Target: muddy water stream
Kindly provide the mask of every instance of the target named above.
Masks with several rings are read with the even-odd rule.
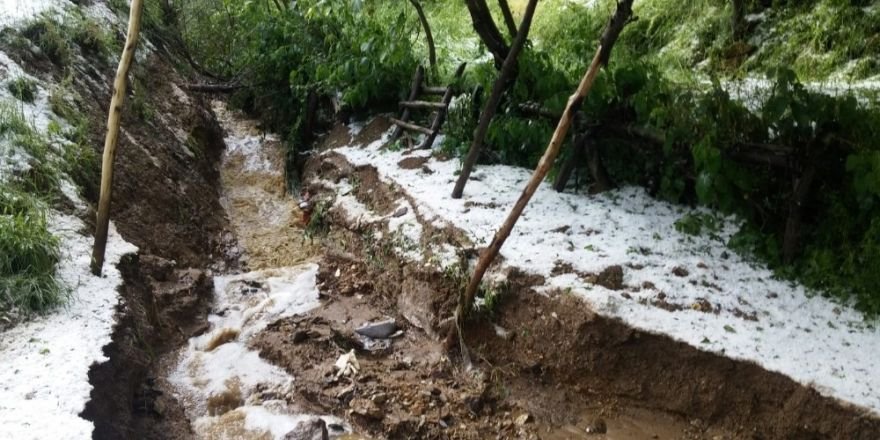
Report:
[[[214,102],[214,110],[225,131],[227,148],[221,163],[222,201],[240,246],[242,273],[214,274],[214,301],[208,320],[208,331],[189,340],[185,346],[161,360],[161,368],[176,397],[183,406],[196,437],[202,439],[282,439],[302,422],[318,417],[324,420],[332,439],[359,440],[366,438],[352,432],[351,426],[337,417],[311,413],[297,392],[297,377],[260,357],[253,347],[254,337],[278,320],[308,312],[321,306],[316,285],[320,248],[304,239],[298,202],[285,191],[284,154],[278,139],[259,130],[256,124],[227,109],[222,103]],[[588,432],[597,420],[592,413],[579,415],[573,407],[565,419],[574,422],[560,426],[536,426],[544,439],[607,439],[620,440],[690,438],[687,423],[663,414],[634,410],[618,411],[614,417],[606,417],[607,432]],[[496,417],[491,416],[467,423],[493,425]]]
[[[296,404],[295,378],[282,369],[267,362],[248,346],[250,339],[271,323],[281,318],[304,313],[320,305],[315,281],[317,266],[313,260],[317,250],[303,239],[297,202],[285,192],[284,155],[278,138],[261,133],[254,122],[243,118],[226,109],[224,103],[214,102],[213,107],[226,133],[227,150],[221,164],[223,202],[241,249],[241,263],[249,272],[237,274],[221,274],[214,277],[215,297],[206,332],[189,340],[186,345],[163,361],[168,381],[182,404],[198,439],[263,439],[282,438],[300,423],[313,417]],[[319,415],[326,423],[333,438],[351,438],[351,429],[339,418]]]

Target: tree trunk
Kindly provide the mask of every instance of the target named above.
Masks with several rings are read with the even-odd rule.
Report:
[[[732,13],[731,18],[732,32],[734,41],[740,41],[745,35],[746,26],[745,19],[745,0],[732,0]]]
[[[95,235],[95,240],[91,264],[91,270],[94,275],[100,276],[104,260],[109,226],[109,215],[112,189],[113,169],[118,139],[120,120],[126,92],[127,76],[137,45],[142,13],[143,0],[132,0],[130,7],[130,12],[127,35],[124,49],[119,63],[114,82],[114,89],[108,114],[107,130],[103,152],[100,194]]]
[[[501,71],[493,86],[492,92],[481,115],[480,120],[474,134],[474,138],[451,196],[456,199],[461,198],[465,186],[475,163],[478,157],[489,126],[496,112],[502,96],[511,83],[511,79],[516,71],[518,56],[525,44],[537,3],[537,0],[529,0],[524,17],[512,47],[504,61]]]
[[[789,214],[786,223],[783,240],[783,261],[790,264],[798,254],[802,226],[802,221],[804,206],[810,193],[811,188],[816,175],[817,169],[815,165],[809,165],[799,178],[795,181],[794,190],[789,203]]]
[[[505,24],[511,37],[511,38],[515,38],[517,34],[517,27],[509,6],[507,0],[498,0],[499,6],[501,10]]]
[[[500,252],[502,246],[528,203],[554,162],[574,117],[588,93],[601,67],[606,64],[610,56],[610,52],[620,33],[631,16],[633,0],[620,0],[617,5],[617,9],[606,28],[600,41],[600,46],[589,68],[582,79],[575,93],[571,96],[547,148],[532,176],[506,219],[488,247],[482,252],[464,293],[460,298],[455,317],[458,329],[462,328],[462,321],[471,311],[475,295],[486,271]],[[466,347],[462,346],[462,353],[466,356]],[[463,343],[463,339],[459,333],[459,340]]]
[[[510,49],[505,41],[492,17],[490,10],[485,0],[464,0],[471,16],[474,28],[481,40],[487,47],[494,57],[496,68],[500,69],[507,56]]]

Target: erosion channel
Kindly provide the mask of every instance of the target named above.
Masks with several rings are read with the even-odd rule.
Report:
[[[382,117],[358,127],[338,126],[322,139],[302,172],[311,219],[300,210],[299,197],[287,193],[283,147],[275,136],[261,132],[257,124],[216,101],[211,106],[223,130],[226,149],[220,160],[220,198],[233,236],[220,240],[231,244],[224,260],[206,272],[171,279],[189,281],[188,288],[170,291],[191,299],[185,313],[177,313],[178,335],[174,344],[158,344],[149,375],[133,389],[131,426],[109,429],[97,418],[96,438],[312,439],[421,438],[664,439],[805,438],[867,438],[877,430],[876,422],[783,377],[747,363],[730,360],[596,316],[565,292],[533,293],[542,280],[512,269],[507,275],[506,294],[491,315],[477,317],[464,331],[476,363],[465,369],[454,349],[442,341],[463,279],[472,244],[458,231],[426,222],[402,190],[382,180],[373,168],[351,166],[331,148],[380,141],[389,124]],[[399,235],[383,233],[387,224],[406,217],[419,222],[423,241],[402,246]],[[449,249],[463,263],[442,269],[406,255],[426,249]],[[397,331],[386,339],[370,339],[354,332],[365,323],[393,319]],[[128,273],[127,288],[143,279]]]

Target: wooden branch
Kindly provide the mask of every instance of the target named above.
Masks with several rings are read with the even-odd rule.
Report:
[[[422,93],[426,94],[437,95],[444,95],[446,92],[448,88],[446,87],[438,87],[436,86],[432,87],[426,86],[421,89]]]
[[[465,0],[465,2],[471,17],[473,26],[481,40],[493,55],[496,68],[500,69],[510,50],[510,48],[505,41],[497,27],[492,17],[491,12],[485,0]]]
[[[789,214],[786,223],[783,239],[783,261],[790,264],[796,256],[799,248],[802,221],[804,206],[808,197],[817,173],[817,168],[814,162],[810,165],[794,183],[794,190],[791,196],[789,204]]]
[[[430,101],[401,101],[398,106],[413,109],[445,109],[446,105],[442,102]]]
[[[511,83],[510,78],[515,74],[518,56],[525,44],[537,3],[537,0],[529,0],[518,34],[508,55],[504,62],[499,76],[494,83],[492,92],[481,115],[480,120],[474,134],[474,138],[470,147],[468,154],[463,163],[462,168],[452,193],[452,198],[461,198],[465,186],[482,148],[482,143],[488,131],[489,126],[496,112],[503,94]]]
[[[143,0],[131,0],[127,34],[124,49],[117,69],[108,117],[107,127],[102,162],[100,193],[97,216],[94,245],[91,264],[91,271],[93,275],[100,276],[102,271],[108,235],[110,207],[112,192],[113,169],[116,153],[121,115],[126,94],[127,76],[137,46],[143,7]]]
[[[517,27],[509,6],[507,0],[498,0],[499,7],[502,13],[503,18],[511,38],[515,38],[518,32]]]
[[[506,219],[488,247],[482,252],[465,291],[460,299],[456,313],[456,319],[460,329],[463,318],[471,311],[475,295],[486,271],[500,252],[500,250],[529,201],[543,180],[554,162],[574,117],[591,88],[600,69],[607,61],[614,43],[631,15],[633,0],[620,0],[617,5],[617,9],[606,29],[599,48],[589,68],[583,77],[575,93],[570,97],[566,107],[546,150],[532,176]]]
[[[410,2],[416,10],[418,16],[423,28],[425,31],[429,54],[429,64],[433,75],[436,79],[437,73],[437,65],[435,44],[430,26],[421,4],[418,0],[410,0]]]
[[[423,127],[415,124],[410,123],[400,120],[394,118],[390,118],[390,121],[394,124],[400,127],[411,131],[415,131],[427,135],[431,135],[432,131],[428,128]]]

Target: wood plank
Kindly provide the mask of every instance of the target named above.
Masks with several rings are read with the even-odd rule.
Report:
[[[400,127],[411,131],[415,131],[429,136],[433,133],[430,129],[414,124],[399,120],[400,119],[390,118],[390,121],[394,124]]]
[[[414,109],[445,109],[448,104],[442,102],[428,101],[402,101],[398,104],[403,107]]]
[[[421,90],[423,94],[434,95],[444,95],[449,87],[426,86],[421,88]]]

